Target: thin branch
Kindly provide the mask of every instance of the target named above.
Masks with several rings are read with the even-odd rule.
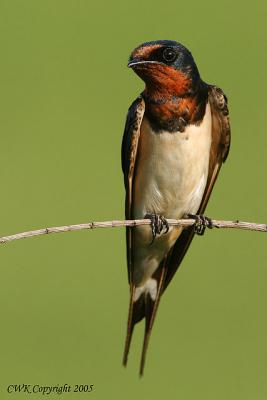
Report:
[[[80,224],[62,226],[46,228],[24,232],[8,236],[0,237],[0,244],[3,244],[12,241],[30,237],[44,235],[54,233],[58,233],[72,231],[76,231],[88,229],[102,228],[119,227],[127,226],[131,227],[143,225],[150,225],[151,221],[148,219],[140,219],[136,220],[118,220],[98,222],[91,222]],[[224,229],[238,229],[256,231],[263,232],[267,232],[267,225],[248,222],[243,222],[238,220],[232,221],[211,220],[213,227]],[[178,220],[172,219],[167,219],[169,226],[182,226],[184,227],[191,226],[197,223],[195,219],[182,219]]]

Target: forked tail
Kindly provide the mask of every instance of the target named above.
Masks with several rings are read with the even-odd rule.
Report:
[[[166,274],[166,264],[164,261],[164,265],[159,267],[153,276],[141,287],[136,287],[131,285],[130,303],[129,308],[127,330],[123,359],[123,365],[126,366],[133,332],[135,324],[145,318],[145,328],[143,345],[139,372],[141,377],[143,375],[146,356],[149,341],[153,325],[160,300],[161,295]]]

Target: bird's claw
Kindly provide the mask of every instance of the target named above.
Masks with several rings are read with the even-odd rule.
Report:
[[[194,227],[195,233],[201,236],[204,235],[206,228],[212,229],[213,228],[213,224],[211,219],[203,215],[201,215],[187,214],[187,217],[195,220],[196,221]]]
[[[157,234],[161,234],[162,233],[166,234],[169,230],[169,225],[167,221],[163,216],[153,213],[147,213],[144,218],[146,219],[150,219],[151,223],[152,240],[150,244],[151,246]]]

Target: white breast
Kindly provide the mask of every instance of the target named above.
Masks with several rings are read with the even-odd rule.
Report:
[[[138,156],[133,190],[134,196],[134,218],[142,218],[147,212],[153,212],[161,214],[167,218],[179,218],[188,213],[196,213],[200,205],[206,184],[207,180],[210,148],[211,142],[211,116],[210,105],[207,104],[205,115],[200,125],[191,125],[187,126],[184,132],[160,132],[155,133],[146,118],[142,121],[140,140],[138,148]]]
[[[187,126],[184,132],[177,132],[173,133],[165,132],[155,133],[145,117],[142,123],[133,186],[133,213],[135,218],[142,218],[148,213],[155,213],[160,214],[167,218],[180,218],[188,213],[196,213],[200,205],[207,181],[211,139],[211,116],[210,105],[207,104],[205,115],[202,121],[198,126],[194,125]],[[151,245],[151,228],[147,226],[139,226],[134,229],[132,234],[133,258],[133,280],[138,289],[133,299],[137,300],[143,291],[148,291],[153,299],[155,292],[153,274],[158,267],[160,262],[174,244],[183,230],[179,227],[170,227],[168,233],[159,235],[155,239]]]

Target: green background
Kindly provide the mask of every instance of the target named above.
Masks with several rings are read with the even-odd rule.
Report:
[[[128,2],[116,0],[112,2],[77,0],[0,0],[0,126],[1,130],[0,163],[1,192],[0,201],[0,236],[41,227],[124,218],[124,192],[120,161],[120,147],[126,112],[129,105],[142,89],[143,84],[126,66],[129,52],[141,42],[159,39],[172,39],[180,41],[192,51],[204,80],[222,87],[229,97],[232,128],[232,146],[229,158],[221,173],[207,210],[207,215],[219,219],[238,219],[265,223],[266,219],[266,152],[267,138],[266,121],[267,109],[266,92],[267,48],[266,3],[258,1],[251,3],[207,0],[190,2],[139,0]],[[138,379],[138,368],[144,326],[137,326],[130,355],[129,365],[126,371],[121,365],[126,323],[128,300],[124,228],[69,233],[40,237],[9,243],[0,248],[1,272],[0,295],[1,328],[0,339],[0,398],[45,398],[41,395],[7,394],[7,385],[23,383],[46,385],[67,384],[94,384],[93,393],[60,395],[65,399],[93,398],[98,399],[180,399],[184,400],[267,399],[267,324],[266,319],[267,293],[266,236],[255,232],[215,230],[195,239],[182,266],[162,300],[150,343],[144,379]]]

